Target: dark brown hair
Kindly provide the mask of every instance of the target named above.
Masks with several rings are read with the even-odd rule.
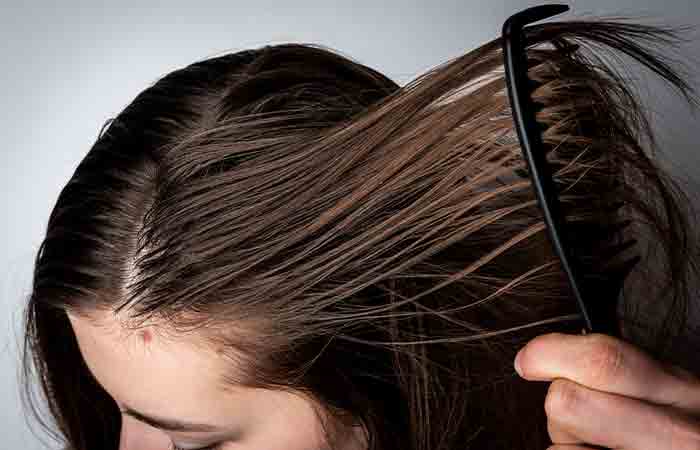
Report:
[[[579,332],[582,323],[559,263],[551,250],[514,130],[504,81],[500,38],[428,71],[402,88],[376,71],[317,44],[270,45],[200,61],[168,74],[138,95],[100,135],[58,197],[36,257],[33,284],[26,311],[24,370],[26,396],[39,421],[29,389],[33,366],[65,447],[72,450],[117,449],[121,417],[116,405],[92,377],[81,356],[66,312],[96,319],[96,312],[120,312],[127,330],[150,324],[167,333],[196,333],[236,364],[223,382],[295,392],[312,400],[327,421],[329,446],[350,424],[363,424],[371,450],[544,449],[549,443],[543,404],[548,384],[521,380],[511,368],[515,353],[526,341],[546,332]],[[629,277],[620,301],[619,317],[624,337],[664,361],[672,361],[676,339],[685,332],[692,277],[698,273],[698,247],[689,200],[678,183],[653,159],[658,145],[631,84],[603,57],[627,55],[655,73],[696,107],[695,93],[666,56],[681,40],[680,29],[593,19],[542,23],[527,30],[530,77],[540,84],[532,96],[543,108],[537,113],[563,205],[582,242],[581,258],[601,264],[612,262],[595,247],[613,242],[594,231],[613,220],[632,219],[623,236],[640,240],[632,251],[644,257]],[[623,202],[617,210],[600,207],[607,202]]]

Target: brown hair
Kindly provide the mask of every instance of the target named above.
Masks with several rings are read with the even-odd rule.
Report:
[[[543,403],[548,383],[522,381],[511,368],[514,355],[525,342],[544,332],[578,332],[582,323],[559,263],[551,249],[515,134],[503,77],[500,38],[432,69],[402,88],[375,70],[315,44],[270,45],[197,62],[168,74],[137,96],[104,130],[61,192],[36,257],[33,284],[26,311],[24,378],[30,378],[33,363],[54,420],[69,450],[116,449],[121,419],[116,405],[94,380],[81,357],[66,311],[92,318],[97,311],[130,311],[125,329],[136,329],[149,321],[165,333],[196,333],[236,364],[223,382],[296,392],[313,400],[327,421],[329,448],[345,425],[363,424],[371,450],[542,449],[549,445]],[[543,108],[537,113],[563,205],[581,240],[580,258],[602,264],[610,262],[594,246],[613,242],[594,231],[609,220],[632,219],[623,236],[640,239],[633,251],[645,256],[626,283],[619,311],[625,337],[666,362],[674,356],[667,351],[684,330],[692,276],[698,272],[698,248],[689,201],[678,183],[653,160],[657,142],[631,86],[603,57],[619,50],[650,69],[696,105],[694,92],[664,54],[681,40],[678,29],[594,19],[543,23],[527,30],[530,77],[540,84],[532,96]],[[633,279],[642,283],[646,299],[632,295]],[[609,201],[623,202],[617,210],[599,207]]]

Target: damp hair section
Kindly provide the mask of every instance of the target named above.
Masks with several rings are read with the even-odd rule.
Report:
[[[314,401],[327,433],[328,448],[336,450],[348,427],[362,425],[369,450],[542,449],[550,445],[543,406],[547,385],[532,385],[515,374],[511,364],[518,349],[535,336],[553,331],[579,333],[582,321],[557,258],[551,249],[515,131],[505,84],[500,39],[495,39],[429,70],[404,86],[338,51],[316,44],[277,44],[201,60],[167,74],[142,92],[104,128],[58,196],[36,256],[32,289],[25,308],[24,397],[39,421],[66,450],[117,449],[121,423],[118,407],[91,377],[81,357],[66,312],[94,318],[99,311],[119,314],[129,333],[146,327],[169,337],[193,333],[231,362],[221,386],[244,386],[293,391]],[[692,331],[685,320],[698,270],[698,244],[693,212],[683,186],[657,162],[658,147],[641,100],[609,57],[623,56],[654,75],[693,107],[698,99],[679,66],[667,58],[688,30],[594,18],[538,24],[527,28],[528,76],[539,84],[531,96],[541,107],[536,115],[564,210],[581,241],[576,253],[594,266],[611,263],[595,249],[616,239],[637,238],[642,260],[628,276],[619,301],[619,321],[623,336],[661,360],[677,364],[679,337]],[[620,220],[630,220],[623,236],[601,237],[595,230]],[[41,402],[49,406],[47,423],[36,411]],[[39,381],[41,397],[31,394],[31,379]]]

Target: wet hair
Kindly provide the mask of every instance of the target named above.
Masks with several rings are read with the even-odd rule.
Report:
[[[221,383],[295,392],[313,401],[325,428],[330,449],[348,427],[362,425],[371,450],[544,449],[549,443],[543,405],[548,384],[523,380],[513,371],[513,356],[530,338],[549,332],[578,333],[583,323],[558,260],[551,249],[515,134],[503,72],[500,38],[435,67],[402,87],[380,73],[322,45],[294,43],[268,45],[200,61],[169,73],[143,91],[105,127],[58,196],[36,256],[32,288],[25,311],[24,397],[42,426],[51,431],[36,411],[28,379],[35,374],[58,430],[51,433],[71,450],[117,449],[121,420],[117,405],[92,377],[80,353],[67,312],[98,322],[102,313],[114,313],[129,332],[148,326],[170,337],[193,333],[231,362]],[[682,29],[597,18],[543,23],[527,29],[529,77],[539,83],[532,96],[542,107],[537,115],[564,210],[582,243],[581,259],[611,265],[596,245],[611,244],[596,233],[602,224],[630,219],[623,237],[639,240],[631,252],[644,256],[625,283],[618,311],[622,336],[663,361],[672,360],[675,340],[689,329],[685,319],[698,269],[698,246],[690,197],[657,160],[658,144],[634,87],[606,57],[630,56],[696,107],[696,94],[667,54],[682,41]],[[602,208],[606,202],[619,202],[617,210]]]

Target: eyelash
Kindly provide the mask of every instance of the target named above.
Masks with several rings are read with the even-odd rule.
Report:
[[[199,448],[195,449],[190,449],[193,450],[220,450],[220,444],[215,444],[213,445]],[[172,442],[171,450],[186,450],[177,446],[173,443]]]

